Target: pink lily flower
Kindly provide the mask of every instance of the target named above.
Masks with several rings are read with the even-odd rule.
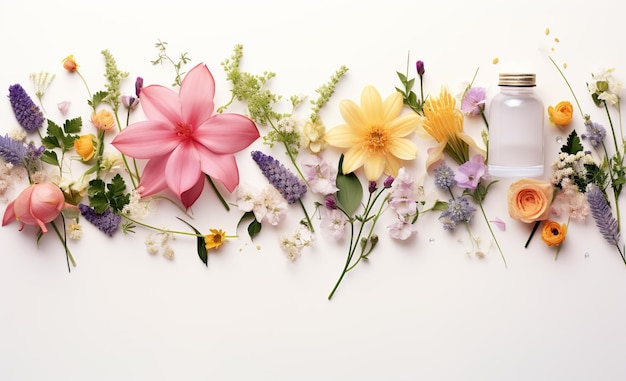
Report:
[[[183,80],[178,94],[170,88],[158,85],[152,85],[141,89],[140,99],[143,110],[148,120],[131,124],[113,139],[112,144],[121,152],[131,157],[148,160],[141,177],[139,187],[143,187],[142,197],[148,196],[169,188],[181,201],[186,208],[190,207],[201,194],[204,186],[204,174],[221,181],[230,193],[236,188],[239,182],[239,173],[234,154],[244,149],[259,137],[259,133],[253,121],[243,115],[235,114],[214,114],[214,104],[215,82],[209,70],[204,64],[199,64],[189,71]]]

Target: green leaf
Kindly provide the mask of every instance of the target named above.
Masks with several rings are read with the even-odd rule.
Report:
[[[567,140],[566,144],[561,147],[561,152],[569,154],[575,154],[580,151],[584,150],[584,147],[583,147],[580,139],[575,130],[573,130],[568,137]]]
[[[75,134],[80,133],[82,126],[82,121],[81,117],[78,117],[73,119],[65,121],[63,128],[66,134]]]
[[[337,196],[337,200],[339,204],[348,215],[352,216],[360,204],[363,196],[363,188],[357,176],[353,173],[343,174],[342,165],[344,156],[342,154],[339,161],[338,168],[338,172],[336,180],[336,185],[338,189]]]
[[[237,225],[237,229],[240,226],[243,221],[250,219],[252,219],[252,221],[249,225],[247,229],[249,235],[252,240],[256,235],[260,233],[262,226],[260,222],[256,220],[256,218],[253,212],[249,211],[250,212],[245,212],[242,216]]]
[[[432,206],[431,210],[440,211],[446,211],[448,208],[448,202],[437,200],[433,207]]]
[[[406,84],[407,82],[407,78],[405,74],[398,72],[396,72],[400,80],[403,84]]]
[[[95,107],[99,105],[108,95],[109,94],[105,91],[101,91],[94,93],[92,99],[88,101],[88,104],[93,107]]]
[[[59,166],[58,158],[56,152],[47,150],[46,151],[45,150],[40,158],[41,162],[42,161],[45,163],[56,166]]]
[[[208,266],[208,255],[205,242],[204,240],[204,236],[194,227],[189,223],[182,219],[178,217],[176,218],[178,219],[190,227],[197,235],[198,233],[197,240],[197,251],[198,255],[201,260],[205,265],[206,266]]]

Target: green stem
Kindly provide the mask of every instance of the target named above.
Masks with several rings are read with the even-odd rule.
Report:
[[[481,116],[486,126],[487,130],[489,130],[489,124],[484,112],[484,108],[482,111],[481,109]]]
[[[205,174],[205,176],[207,179],[212,188],[216,194],[218,198],[226,210],[226,211],[230,211],[230,207],[221,194],[210,176]]]
[[[55,223],[52,220],[51,224],[57,235],[63,244],[66,254],[66,258],[68,267],[68,271],[71,272],[70,263],[74,268],[76,265],[76,263],[67,245],[66,233],[62,235]]]
[[[552,58],[552,57],[548,56],[549,59],[555,67],[565,81],[576,103],[580,113],[584,120],[584,114],[581,107],[577,97],[576,96],[574,92],[572,87],[564,74],[560,68]]]
[[[121,214],[122,217],[136,224],[144,227],[149,229],[165,233],[177,234],[198,237],[204,237],[205,235],[187,232],[171,230],[167,229],[159,228],[141,222],[127,215],[123,214]],[[226,236],[226,238],[234,238],[237,236]]]
[[[311,220],[305,206],[304,205],[300,197],[298,200],[298,201],[305,215],[307,222],[307,226],[309,230],[313,233],[315,231]]]
[[[505,268],[508,267],[507,264],[505,257],[500,246],[491,226],[484,210],[482,202],[477,203],[479,204],[481,211],[486,222],[490,232],[499,251],[505,266]]]
[[[537,229],[541,222],[542,221],[536,221],[528,238],[524,246],[524,248],[527,248]]]
[[[348,270],[354,251],[353,252],[352,246],[354,238],[354,226],[352,222],[351,221],[351,226],[350,243],[349,252],[342,272],[339,278],[333,288],[328,297],[328,300],[331,300],[343,279]]]

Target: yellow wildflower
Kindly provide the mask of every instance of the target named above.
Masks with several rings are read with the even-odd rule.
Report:
[[[426,162],[426,169],[428,170],[435,164],[442,160],[444,152],[448,154],[452,159],[460,165],[469,160],[469,147],[471,147],[481,155],[486,156],[486,152],[478,147],[472,137],[464,132],[464,116],[460,109],[456,107],[456,100],[444,87],[438,97],[429,97],[426,101],[423,108],[424,114],[421,125],[421,129],[418,130],[422,136],[433,138],[439,143],[436,147],[429,149],[429,156]]]
[[[551,246],[557,246],[561,244],[565,240],[567,233],[567,224],[560,224],[554,221],[545,221],[542,231],[542,239],[546,245]]]
[[[403,107],[402,95],[398,92],[394,92],[383,101],[377,89],[372,86],[367,86],[362,92],[360,106],[349,100],[343,100],[340,104],[340,111],[346,123],[335,127],[328,131],[325,135],[326,142],[333,146],[347,149],[344,156],[342,173],[350,173],[363,166],[366,177],[370,181],[375,181],[384,173],[396,177],[401,166],[403,160],[414,160],[417,155],[417,147],[408,137],[415,129],[421,117],[415,113],[400,115]]]
[[[219,229],[210,229],[210,233],[204,237],[205,246],[207,250],[219,248],[226,240],[226,234],[223,230]]]
[[[93,134],[87,134],[79,137],[78,139],[74,140],[74,146],[75,150],[81,157],[84,162],[88,161],[94,157],[95,153],[94,141],[95,137]]]

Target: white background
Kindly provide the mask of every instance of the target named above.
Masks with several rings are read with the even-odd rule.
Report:
[[[445,233],[435,214],[420,216],[417,236],[403,243],[388,237],[383,219],[377,229],[382,240],[370,260],[349,273],[331,302],[326,299],[344,264],[347,244],[318,233],[317,240],[295,263],[288,262],[277,241],[300,217],[300,210],[294,207],[288,221],[277,228],[267,226],[253,243],[244,232],[210,256],[208,269],[196,257],[193,239],[180,238],[175,241],[176,259],[148,255],[143,242],[148,231],[139,229],[134,236],[116,235],[112,240],[87,225],[81,241],[70,244],[78,265],[68,274],[62,247],[52,232],[36,246],[36,230],[13,223],[0,229],[0,380],[622,380],[626,375],[626,269],[615,249],[604,242],[590,217],[585,223],[573,222],[559,258],[536,237],[528,249],[522,248],[531,227],[508,218],[505,192],[511,180],[503,180],[492,188],[485,206],[490,217],[499,217],[507,223],[506,231],[495,231],[510,265],[506,269],[494,247],[483,260],[464,254],[469,244],[465,232]],[[358,1],[221,1],[197,1],[11,2],[0,3],[0,39],[3,51],[0,90],[19,82],[32,94],[29,73],[44,70],[58,74],[44,100],[51,119],[63,122],[54,105],[61,100],[73,100],[72,113],[88,119],[85,90],[78,78],[62,71],[61,59],[73,53],[93,91],[104,87],[102,49],[110,49],[121,69],[131,72],[123,91],[133,93],[133,78],[142,75],[147,83],[169,84],[174,77],[171,66],[152,66],[157,38],[167,42],[172,56],[187,51],[193,63],[206,62],[216,78],[216,104],[226,103],[230,87],[219,64],[238,42],[244,45],[243,71],[278,73],[270,86],[276,93],[311,95],[342,63],[351,68],[321,116],[328,127],[342,123],[337,101],[347,98],[357,101],[364,86],[374,84],[385,97],[399,84],[395,71],[405,71],[408,52],[412,63],[419,58],[426,63],[425,92],[436,95],[442,85],[456,92],[480,67],[476,82],[495,94],[498,72],[517,68],[537,72],[539,94],[546,105],[572,98],[563,80],[547,59],[550,52],[559,63],[567,63],[566,73],[585,110],[606,126],[606,115],[594,106],[584,89],[592,71],[614,66],[616,78],[626,82],[626,61],[623,54],[623,14],[620,1],[607,1],[592,7],[585,1],[534,1],[511,3],[495,1],[387,1],[370,4]],[[193,207],[195,227],[219,227],[233,233],[240,212],[225,213],[208,186],[200,202]],[[149,218],[154,224],[184,230],[174,217],[180,213],[161,203]],[[551,163],[559,149],[555,136],[566,134],[545,123],[546,166]],[[239,155],[242,182],[262,180],[247,150]],[[0,134],[17,126],[7,99],[0,104]],[[421,176],[429,142],[416,139],[421,151],[410,168],[417,178]],[[478,214],[471,228],[487,242],[490,236],[483,219]],[[284,160],[281,149],[263,146],[260,140],[253,146]],[[477,136],[482,126],[480,120],[467,120],[466,129]],[[572,126],[582,131],[582,122],[577,114]],[[14,197],[24,184],[17,184],[7,198]],[[304,201],[311,207],[316,198],[307,194]],[[431,176],[424,185],[432,189]]]

